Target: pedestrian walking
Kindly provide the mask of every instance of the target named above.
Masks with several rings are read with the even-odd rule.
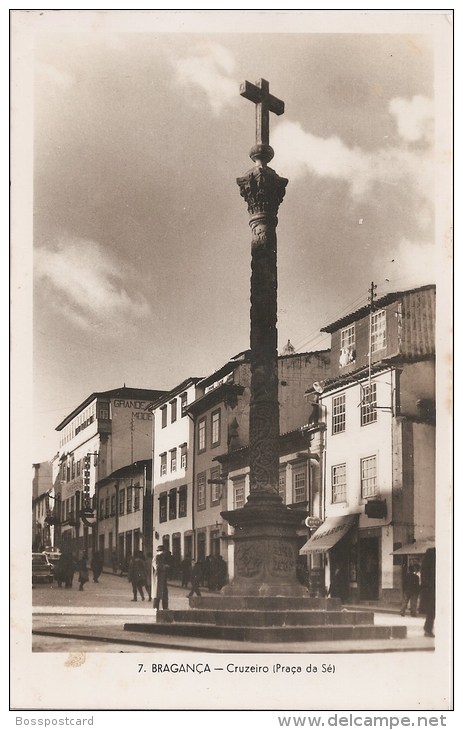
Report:
[[[343,590],[343,580],[342,573],[340,567],[336,567],[331,582],[328,592],[328,595],[333,598],[338,598],[342,600],[344,599]]]
[[[132,601],[137,601],[139,592],[142,602],[145,598],[143,589],[146,585],[147,579],[146,573],[145,562],[141,552],[137,551],[130,561],[128,569],[128,580],[131,582],[133,591],[133,597]]]
[[[191,577],[191,572],[192,568],[191,563],[191,559],[189,556],[185,556],[181,563],[181,582],[182,580],[181,586],[186,588],[189,584]]]
[[[156,594],[154,600],[153,607],[158,610],[161,602],[162,604],[162,609],[168,609],[168,586],[167,582],[170,565],[169,554],[166,548],[161,544],[157,549],[156,555],[153,561],[153,567],[156,577]]]
[[[85,554],[81,559],[78,564],[78,568],[79,574],[78,572],[79,591],[83,591],[83,585],[89,581],[89,573],[87,565],[87,557]]]
[[[218,556],[214,555],[210,555],[209,572],[209,589],[212,591],[217,591],[219,588],[218,584],[219,580],[219,574]]]
[[[227,582],[227,564],[222,556],[218,556],[218,591],[225,586]]]
[[[71,588],[75,570],[76,562],[73,556],[70,552],[64,551],[60,556],[55,568],[54,575],[57,583],[60,588],[64,582],[65,588]]]
[[[434,637],[435,603],[435,584],[436,576],[435,574],[436,568],[435,564],[436,560],[436,548],[429,548],[425,554],[421,566],[421,592],[420,611],[425,614],[424,633],[426,637]]]
[[[103,568],[103,562],[102,558],[99,553],[100,552],[95,552],[92,557],[91,563],[91,567],[93,575],[93,582],[97,583],[99,582],[99,578],[102,572]]]
[[[123,556],[120,561],[119,567],[120,571],[120,576],[123,576],[124,574],[128,574],[129,561],[128,557]]]
[[[414,564],[409,566],[408,572],[406,574],[403,583],[403,600],[400,611],[400,615],[405,616],[408,605],[410,602],[410,613],[414,618],[417,614],[417,607],[420,590],[420,581],[417,572],[417,566]]]
[[[111,562],[113,574],[117,574],[118,564],[118,560],[116,551],[113,551],[112,554],[111,558]]]
[[[201,593],[199,589],[202,578],[202,570],[201,565],[197,560],[193,564],[191,572],[191,589],[187,597],[190,598],[196,593],[197,596],[201,596]]]
[[[54,578],[56,581],[59,588],[61,588],[63,584],[66,584],[66,577],[68,561],[70,556],[62,553],[59,558],[55,566],[54,571]]]
[[[206,556],[202,564],[202,585],[205,587],[209,588],[210,586],[210,556]]]

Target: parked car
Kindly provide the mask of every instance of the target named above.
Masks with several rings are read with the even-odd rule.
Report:
[[[53,579],[53,567],[45,553],[32,553],[32,584],[43,582],[52,583]]]

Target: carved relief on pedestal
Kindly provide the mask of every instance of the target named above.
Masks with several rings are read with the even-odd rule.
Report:
[[[269,554],[270,558],[268,566],[270,575],[274,577],[291,575],[295,569],[295,555],[294,546],[288,542],[280,540],[282,541],[273,541],[269,543]]]
[[[257,540],[238,542],[235,546],[235,570],[237,576],[245,578],[289,578],[295,573],[295,549],[293,544],[285,540],[261,539]]]
[[[249,542],[251,543],[238,543],[235,547],[235,570],[237,575],[241,577],[256,577],[264,573],[264,545],[261,543]]]

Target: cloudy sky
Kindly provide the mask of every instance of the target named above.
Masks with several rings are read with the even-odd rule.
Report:
[[[34,36],[34,303],[33,346],[34,462],[51,458],[57,447],[56,424],[91,392],[122,386],[169,389],[188,376],[205,376],[249,344],[250,234],[247,211],[235,181],[253,165],[247,156],[255,135],[255,105],[239,96],[239,82],[268,78],[271,92],[285,101],[285,115],[271,118],[270,139],[276,153],[271,166],[290,181],[278,218],[278,321],[280,350],[289,338],[298,352],[327,348],[330,340],[319,328],[366,302],[371,280],[378,284],[377,294],[436,282],[435,207],[435,52],[433,36],[412,20],[405,32],[390,33],[372,16],[370,32],[332,32],[332,23],[314,32],[309,23],[282,24],[278,16],[260,33],[249,33],[222,22],[213,28],[201,23],[195,32],[179,17],[167,29],[149,13],[136,23],[105,23],[111,14],[101,13],[88,24],[39,25]]]

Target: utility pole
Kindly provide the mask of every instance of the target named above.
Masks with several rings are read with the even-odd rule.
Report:
[[[372,364],[372,317],[375,307],[376,292],[377,286],[371,281],[369,292],[369,333],[368,356],[368,398],[371,403],[371,386]]]

